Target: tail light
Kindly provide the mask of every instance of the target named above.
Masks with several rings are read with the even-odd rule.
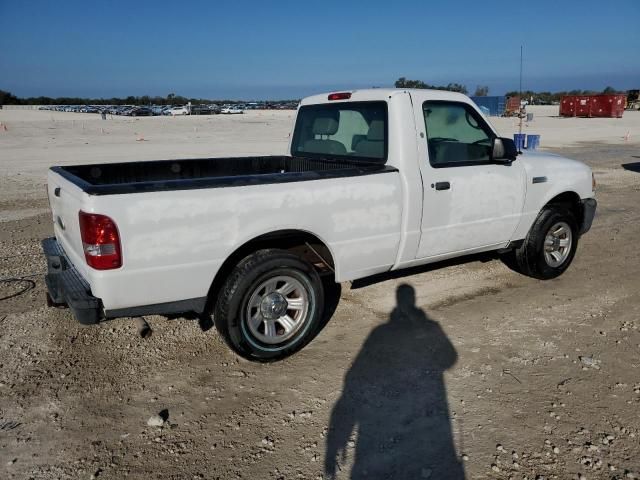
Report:
[[[96,214],[92,214],[80,211],[79,216],[80,231],[83,245],[84,254],[88,265],[98,270],[105,270],[119,268],[122,264],[120,241],[117,227],[114,221],[110,218],[104,215]]]

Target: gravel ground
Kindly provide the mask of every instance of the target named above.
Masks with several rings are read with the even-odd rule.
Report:
[[[0,283],[0,478],[67,479],[106,478],[219,479],[422,478],[534,479],[561,478],[640,478],[640,288],[638,239],[640,235],[640,155],[638,146],[588,144],[555,152],[586,161],[597,175],[599,210],[592,231],[581,240],[573,267],[558,279],[542,282],[517,275],[495,259],[476,257],[341,286],[339,306],[322,332],[309,346],[287,361],[266,365],[249,363],[229,352],[213,329],[202,329],[197,321],[181,318],[147,317],[154,334],[142,340],[131,319],[121,319],[82,328],[65,309],[46,308],[39,241],[52,233],[42,181],[35,177],[1,179],[5,189],[0,206],[0,270],[3,278],[30,276],[23,281]]]

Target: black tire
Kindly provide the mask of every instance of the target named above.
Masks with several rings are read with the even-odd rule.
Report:
[[[503,258],[504,263],[511,268],[524,275],[543,280],[555,278],[562,274],[570,265],[575,255],[579,237],[577,221],[572,213],[561,205],[548,205],[542,210],[533,224],[527,236],[521,246],[506,254]],[[559,265],[555,266],[550,265],[545,257],[545,239],[551,228],[562,222],[570,227],[571,233],[571,245],[567,255]]]
[[[300,349],[313,339],[321,326],[324,301],[324,291],[320,277],[312,265],[299,257],[279,249],[264,249],[256,252],[243,259],[233,270],[226,280],[219,294],[213,314],[214,324],[227,344],[237,353],[246,359],[265,362],[279,360],[291,355]],[[300,315],[299,324],[289,338],[277,343],[266,343],[253,333],[250,325],[247,311],[250,301],[255,295],[259,295],[258,290],[264,283],[276,277],[289,277],[300,286],[299,290],[304,290],[307,308]],[[275,323],[274,329],[285,330],[280,324]],[[265,319],[263,335],[267,336]],[[289,310],[285,310],[285,315],[289,315]]]

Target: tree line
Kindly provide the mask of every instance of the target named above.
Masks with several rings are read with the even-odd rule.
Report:
[[[527,90],[522,92],[522,97],[526,99],[533,98],[533,103],[544,104],[549,104],[560,101],[561,97],[567,95],[586,95],[626,93],[608,85],[604,90],[600,91],[594,90],[576,90],[553,92],[546,91],[538,92]],[[420,80],[411,80],[401,76],[395,83],[395,88],[406,88],[429,89],[441,90],[457,92],[468,94],[468,90],[465,85],[456,83],[450,83],[444,86],[431,85]],[[473,96],[489,96],[489,86],[478,85],[475,90]],[[516,96],[520,95],[518,91],[511,91],[506,93],[506,97]]]
[[[20,98],[7,91],[0,90],[0,105],[184,105],[190,102],[195,105],[199,104],[222,103],[230,104],[239,103],[238,100],[223,99],[219,100],[214,100],[198,98],[189,98],[171,93],[165,97],[157,96],[135,96],[103,98],[61,97],[50,97],[44,96]],[[285,100],[270,102],[271,103],[284,102]]]
[[[400,77],[395,83],[395,88],[404,88],[427,89],[444,90],[457,92],[465,94],[469,93],[466,86],[461,84],[455,83],[450,83],[445,86],[441,86],[431,85],[424,82],[420,80],[415,80],[407,79],[404,77]]]
[[[584,90],[576,89],[567,91],[551,92],[547,91],[539,92],[528,90],[522,92],[522,98],[526,100],[533,99],[533,104],[551,104],[560,102],[562,97],[568,95],[574,96],[575,95],[588,95],[611,94],[622,94],[627,95],[627,91],[622,91],[610,86],[608,86],[601,91],[595,90]],[[506,93],[507,97],[520,95],[518,91],[511,91]]]
[[[20,98],[7,91],[0,90],[0,105],[186,105],[189,101],[193,104],[224,103],[240,103],[236,100],[214,100],[198,98],[189,98],[171,93],[165,97],[157,96],[134,96],[106,98],[54,97],[43,96]],[[534,103],[543,104],[549,104],[560,101],[561,97],[565,95],[584,95],[626,93],[608,85],[603,91],[588,90],[576,90],[553,92],[546,91],[538,92],[527,90],[522,92],[522,96],[527,99],[534,98]],[[412,80],[401,76],[395,83],[395,88],[437,89],[468,94],[468,90],[465,85],[457,83],[450,83],[445,86],[431,85],[420,80]],[[480,85],[475,88],[474,96],[488,96],[490,87]],[[516,90],[505,93],[507,97],[520,95]],[[290,100],[280,100],[269,103],[285,102]]]

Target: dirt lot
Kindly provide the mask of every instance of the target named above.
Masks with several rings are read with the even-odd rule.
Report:
[[[640,478],[640,250],[640,147],[620,143],[616,145],[590,144],[555,151],[590,163],[598,179],[599,211],[592,231],[581,240],[573,267],[557,280],[541,282],[515,274],[497,260],[476,257],[413,271],[409,275],[341,285],[340,302],[331,320],[313,342],[294,357],[280,363],[264,365],[246,362],[228,351],[213,329],[203,330],[196,320],[148,317],[154,335],[142,340],[130,319],[119,319],[86,329],[75,322],[67,310],[49,309],[44,304],[43,261],[39,254],[39,240],[51,234],[42,170],[24,165],[24,174],[1,173],[0,277],[35,275],[22,282],[0,284],[0,478],[68,479],[151,479],[282,479],[349,478],[560,478]],[[25,137],[4,140],[5,152],[32,151],[22,159],[43,153]],[[166,418],[163,427],[147,426],[148,419],[161,412]]]

